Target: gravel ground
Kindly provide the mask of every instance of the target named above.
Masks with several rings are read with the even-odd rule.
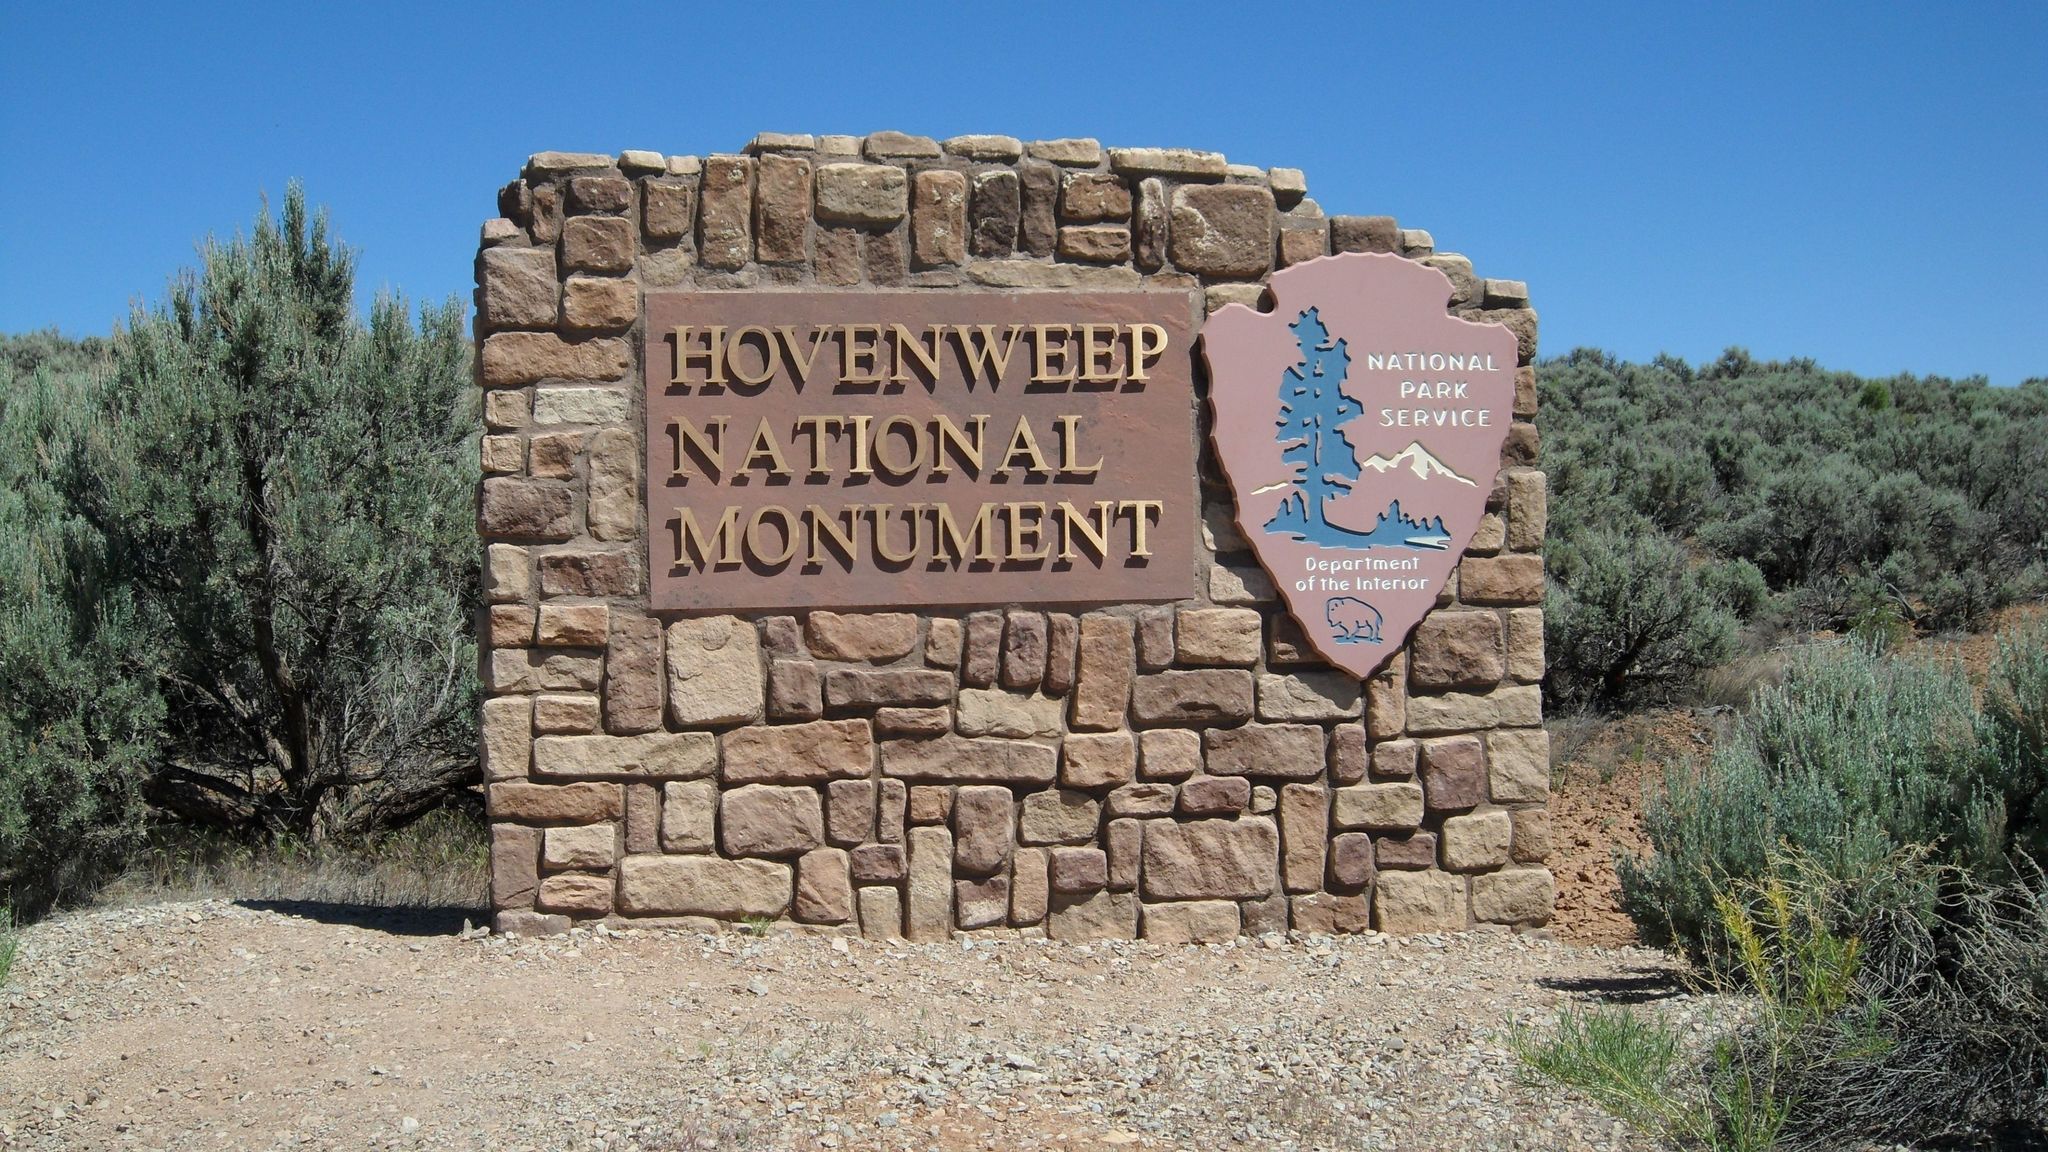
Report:
[[[892,946],[839,936],[586,931],[538,941],[459,933],[460,918],[298,905],[266,908],[210,901],[68,915],[27,929],[13,978],[0,993],[0,1149],[435,1148],[651,1150],[787,1148],[1218,1148],[1615,1149],[1647,1147],[1593,1107],[1523,1084],[1502,1034],[1509,1021],[1548,1022],[1568,999],[1653,999],[1663,1011],[1702,1021],[1714,1005],[1675,988],[1657,952],[1575,947],[1533,936],[1270,938],[1224,946],[1076,945],[1015,938]]]

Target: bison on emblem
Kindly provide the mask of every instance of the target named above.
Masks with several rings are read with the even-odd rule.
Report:
[[[1333,631],[1336,642],[1342,644],[1361,643],[1380,644],[1383,619],[1381,613],[1370,604],[1358,599],[1346,596],[1329,598],[1326,605],[1326,620]]]

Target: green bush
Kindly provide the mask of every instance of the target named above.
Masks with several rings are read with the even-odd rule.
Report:
[[[104,343],[75,344],[49,334],[0,339],[0,578],[0,902],[31,916],[88,884],[136,838],[143,811],[141,787],[156,758],[165,710],[153,675],[157,651],[153,633],[118,572],[111,571],[103,535],[70,505],[53,473],[91,423],[107,382]]]
[[[1592,528],[1568,538],[1553,538],[1545,550],[1550,576],[1545,607],[1547,694],[1553,706],[1610,708],[1671,694],[1692,684],[1703,671],[1728,658],[1735,650],[1737,619],[1728,604],[1746,599],[1745,570],[1730,566],[1695,566],[1681,545],[1645,523],[1631,532]]]
[[[171,706],[150,798],[188,818],[313,838],[361,834],[431,810],[473,773],[474,644],[470,632],[477,582],[471,508],[476,474],[468,349],[459,305],[422,309],[416,330],[401,299],[379,298],[364,325],[355,312],[352,255],[328,240],[324,217],[309,218],[302,192],[292,186],[277,220],[262,213],[249,237],[206,245],[200,271],[177,278],[160,308],[136,312],[114,341],[112,378],[93,429],[63,470],[74,501],[104,537],[109,561],[164,639],[158,677]]]
[[[1900,849],[1926,845],[1937,863],[1951,864],[1994,884],[2012,879],[2011,848],[2037,842],[2043,831],[2040,728],[2048,629],[2009,636],[1983,711],[1961,666],[1886,657],[1861,644],[1815,646],[1793,660],[1779,684],[1759,691],[1739,730],[1702,765],[1673,765],[1646,809],[1644,827],[1655,851],[1648,857],[1619,860],[1623,904],[1648,942],[1677,945],[1697,958],[1723,964],[1729,959],[1712,896],[1717,887],[1761,881],[1781,845],[1802,853],[1844,884],[1882,874]],[[1911,894],[1869,884],[1873,901],[1932,900],[1932,893]]]

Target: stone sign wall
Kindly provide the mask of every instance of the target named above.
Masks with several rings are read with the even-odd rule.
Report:
[[[1457,930],[1479,922],[1531,927],[1549,918],[1547,739],[1541,725],[1543,476],[1535,467],[1534,316],[1520,283],[1489,279],[1386,216],[1324,216],[1297,170],[1230,165],[1217,153],[977,136],[944,141],[880,132],[866,137],[761,135],[738,155],[539,153],[502,193],[478,255],[478,373],[485,424],[478,522],[486,547],[482,738],[498,927],[532,933],[608,917],[693,926],[765,918],[880,937],[942,938],[959,929],[1190,941],[1282,930]],[[1450,316],[1504,325],[1516,339],[1512,417],[1483,515],[1430,612],[1368,681],[1322,663],[1241,535],[1210,438],[1207,377],[1194,343],[1204,314],[1232,304],[1272,307],[1265,281],[1278,269],[1349,251],[1399,256],[1443,274]],[[979,403],[964,364],[979,326],[1024,340],[1015,378],[996,373]],[[928,526],[927,551],[893,570],[872,552],[879,528]],[[814,392],[801,359],[831,368]],[[900,474],[858,480],[859,463]]]

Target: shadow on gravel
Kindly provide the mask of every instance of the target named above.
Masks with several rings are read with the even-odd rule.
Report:
[[[1665,999],[1688,992],[1671,970],[1656,968],[1637,968],[1628,970],[1630,974],[1606,977],[1576,977],[1568,978],[1540,977],[1535,981],[1540,987],[1570,995],[1578,999],[1615,1004],[1641,1004]]]
[[[238,906],[330,924],[345,925],[403,936],[453,936],[465,927],[489,923],[489,915],[485,909],[460,907],[396,907],[295,900],[266,900],[247,899],[235,901]]]

